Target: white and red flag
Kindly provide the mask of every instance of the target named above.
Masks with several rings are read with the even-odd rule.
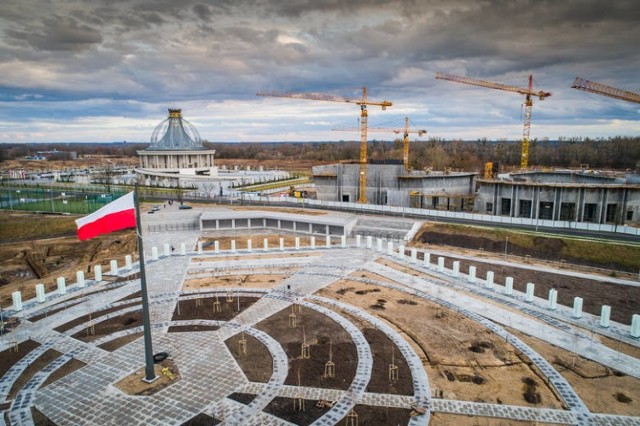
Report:
[[[108,204],[91,214],[76,220],[78,237],[81,240],[85,240],[104,234],[124,229],[136,227],[136,221],[134,197],[133,191]]]

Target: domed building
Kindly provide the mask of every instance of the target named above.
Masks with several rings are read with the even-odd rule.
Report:
[[[170,108],[168,117],[155,127],[151,136],[149,147],[137,152],[140,161],[139,167],[134,170],[139,181],[148,186],[193,188],[197,196],[208,197],[227,195],[234,193],[233,186],[284,179],[290,175],[286,172],[277,170],[266,171],[260,166],[257,171],[248,167],[244,170],[240,170],[237,166],[230,170],[223,166],[221,171],[214,164],[214,158],[215,150],[209,150],[204,147],[197,129],[183,117],[181,109],[174,109]]]
[[[174,178],[182,176],[190,176],[199,175],[214,176],[218,173],[214,163],[215,150],[208,150],[203,147],[202,141],[196,128],[182,117],[181,109],[169,109],[169,117],[156,126],[152,134],[149,147],[144,150],[138,152],[140,160],[140,167],[137,171],[151,181],[166,180],[166,178]]]

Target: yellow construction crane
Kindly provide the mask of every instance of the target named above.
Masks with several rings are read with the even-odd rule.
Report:
[[[423,129],[409,129],[409,118],[405,116],[405,128],[387,128],[381,127],[369,128],[368,130],[372,132],[382,132],[399,134],[402,133],[403,135],[403,162],[405,171],[409,169],[409,134],[417,133],[419,137],[427,133],[427,131]],[[358,129],[354,128],[338,128],[331,130],[338,131],[354,131]]]
[[[287,98],[324,101],[348,103],[352,103],[360,106],[361,113],[360,118],[361,141],[360,144],[360,157],[359,162],[360,166],[359,185],[359,195],[358,202],[362,203],[366,203],[367,172],[366,168],[367,164],[367,105],[380,106],[384,111],[388,107],[392,107],[392,102],[386,101],[369,101],[367,97],[367,90],[365,86],[362,89],[362,98],[358,99],[350,99],[327,94],[317,93],[291,93],[275,91],[262,92],[258,92],[257,96],[286,97]]]
[[[496,89],[518,93],[526,96],[525,101],[525,108],[524,125],[521,154],[521,168],[525,168],[528,166],[529,148],[529,142],[532,108],[532,97],[535,96],[542,100],[551,95],[551,93],[542,91],[533,92],[533,76],[529,75],[528,87],[524,88],[487,81],[458,76],[442,73],[437,73],[435,78],[467,84]]]
[[[640,94],[615,88],[601,83],[597,83],[577,77],[576,78],[571,86],[571,87],[583,91],[602,95],[635,103],[640,103]]]

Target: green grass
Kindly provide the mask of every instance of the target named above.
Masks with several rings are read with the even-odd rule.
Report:
[[[75,232],[77,228],[74,221],[75,217],[67,216],[40,215],[24,213],[5,214],[0,215],[0,240],[8,240],[20,238],[39,238],[67,233]]]
[[[542,247],[549,247],[549,253],[559,261],[563,259],[580,263],[603,267],[635,272],[640,268],[640,244],[634,243],[628,243],[603,239],[560,236],[530,231],[518,231],[496,228],[451,224],[428,224],[424,232],[433,232],[455,236],[452,240],[451,245],[456,245],[455,240],[462,240],[467,236],[482,238],[498,243],[503,248],[508,236],[508,245],[513,251],[514,246],[533,251]]]

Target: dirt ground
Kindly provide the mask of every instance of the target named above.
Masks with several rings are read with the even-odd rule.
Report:
[[[174,311],[172,318],[173,321],[199,319],[210,320],[229,321],[241,312],[245,310],[256,302],[259,299],[255,297],[240,297],[238,301],[238,297],[232,297],[232,301],[228,301],[226,294],[221,294],[217,297],[210,295],[203,294],[201,298],[197,299],[179,300]],[[220,311],[215,311],[215,301],[219,302]],[[238,302],[240,308],[238,311]]]
[[[284,384],[340,389],[347,389],[355,376],[357,361],[357,354],[355,346],[349,334],[336,322],[317,311],[306,308],[296,309],[292,307],[283,310],[257,324],[256,328],[267,333],[281,344],[289,359],[289,373]],[[331,359],[335,366],[335,377],[325,377],[325,364]],[[309,358],[302,358],[302,345],[303,341],[309,344]],[[291,313],[295,315],[295,328],[289,327]]]
[[[256,382],[267,383],[270,379],[273,373],[273,359],[267,347],[254,337],[245,333],[241,333],[225,341],[227,347],[235,359],[249,381]],[[244,339],[244,346],[240,343]]]
[[[205,278],[186,279],[183,284],[182,291],[197,290],[205,288],[230,287],[265,288],[272,288],[281,284],[289,275],[277,274],[256,274],[246,275],[229,275]],[[291,274],[295,273],[299,268],[294,269],[290,268]]]
[[[125,255],[133,255],[136,250],[135,232],[127,230],[110,234],[85,241],[79,241],[76,236],[40,239],[28,241],[5,243],[0,244],[0,305],[7,306],[12,304],[11,293],[15,291],[22,291],[22,301],[35,297],[35,284],[43,283],[47,292],[57,290],[56,278],[65,277],[68,286],[76,282],[76,272],[80,270],[84,271],[86,280],[93,277],[93,267],[97,264],[102,264],[104,271],[108,271],[109,260],[116,259],[119,265],[124,265]]]
[[[528,364],[528,360],[522,360],[512,347],[488,330],[459,314],[432,303],[395,290],[346,280],[335,283],[319,292],[322,296],[336,299],[361,308],[380,318],[396,329],[413,347],[422,360],[428,375],[433,395],[450,399],[461,399],[518,405],[558,408],[563,406],[551,389],[547,387]],[[539,394],[538,404],[525,401],[526,386],[523,379],[535,382],[535,393]]]
[[[181,380],[179,369],[172,359],[168,358],[154,365],[154,372],[157,379],[150,383],[144,382],[141,378],[145,377],[145,367],[140,368],[133,373],[125,377],[113,385],[122,391],[130,395],[144,395],[142,396],[152,395],[163,389],[176,383]]]
[[[592,412],[601,413],[610,413],[631,416],[640,416],[640,380],[615,371],[605,366],[578,356],[574,357],[572,353],[533,337],[528,336],[514,330],[509,330],[529,345],[546,359],[561,373],[574,389]]]

